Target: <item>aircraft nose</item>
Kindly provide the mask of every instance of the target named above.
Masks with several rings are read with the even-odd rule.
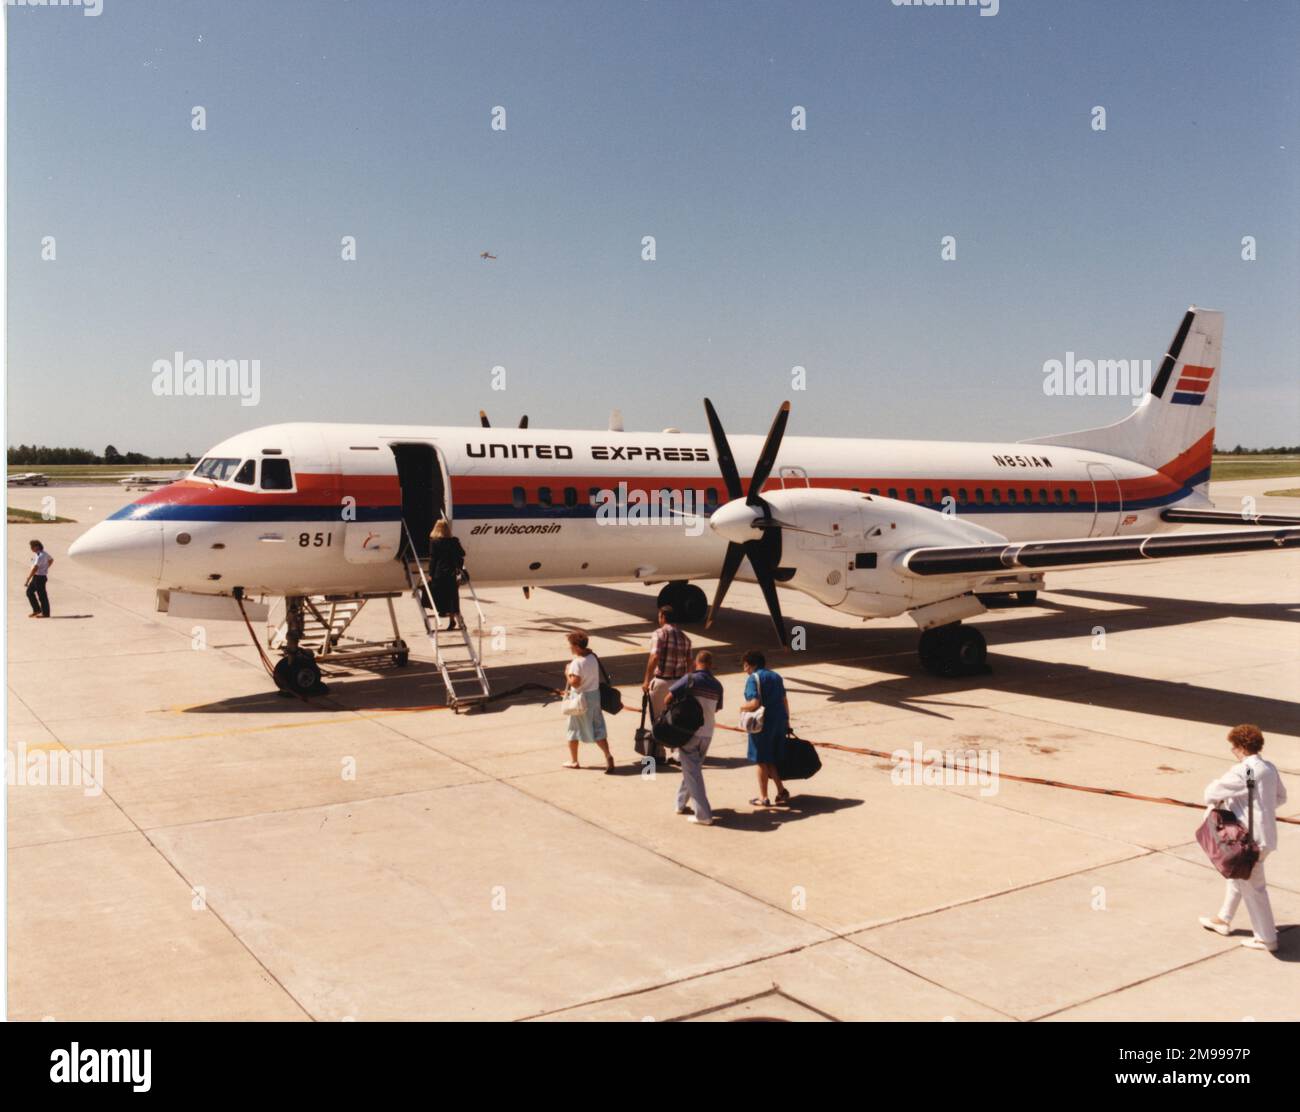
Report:
[[[97,524],[75,541],[68,550],[69,557],[86,565],[119,577],[155,583],[161,578],[163,557],[163,531],[161,522],[118,520],[109,520]]]
[[[743,543],[756,539],[758,532],[754,527],[754,522],[763,514],[762,507],[749,505],[744,499],[736,499],[719,507],[709,518],[710,529],[725,539],[734,543]]]

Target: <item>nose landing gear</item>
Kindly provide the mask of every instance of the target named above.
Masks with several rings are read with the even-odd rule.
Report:
[[[988,672],[986,639],[977,629],[956,622],[923,630],[918,645],[918,653],[922,666],[931,674],[946,678],[975,675]]]
[[[312,653],[307,650],[299,650],[291,655],[284,656],[274,667],[274,676],[277,683],[283,690],[302,695],[323,694],[327,689],[321,680],[321,673]]]
[[[299,596],[286,597],[286,633],[282,659],[274,666],[273,677],[282,692],[300,695],[318,695],[326,693],[328,689],[321,679],[321,673],[313,652],[298,645],[304,633],[305,609],[305,600]]]

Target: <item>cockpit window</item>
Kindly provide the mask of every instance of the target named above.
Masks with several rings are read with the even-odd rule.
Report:
[[[280,458],[264,458],[262,462],[261,485],[262,489],[277,490],[292,490],[293,482],[289,460]]]
[[[235,475],[232,481],[238,484],[250,486],[255,485],[256,461],[251,459],[244,462]]]
[[[193,474],[198,477],[211,479],[215,481],[228,481],[242,462],[239,458],[208,457],[202,460],[195,468]]]

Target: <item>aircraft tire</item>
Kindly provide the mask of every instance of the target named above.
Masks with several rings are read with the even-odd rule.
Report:
[[[299,653],[295,656],[282,658],[274,669],[277,681],[282,687],[303,695],[319,693],[323,690],[320,670],[310,653]]]
[[[707,615],[709,602],[708,597],[700,587],[683,581],[673,581],[664,586],[659,593],[657,600],[659,606],[672,606],[674,613],[674,619],[681,624],[692,624],[702,621]]]

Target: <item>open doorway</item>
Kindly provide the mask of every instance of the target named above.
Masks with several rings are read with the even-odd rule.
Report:
[[[429,443],[398,443],[389,445],[395,457],[402,500],[402,516],[413,539],[416,556],[428,557],[431,530],[446,508],[443,472],[436,448]],[[409,545],[404,536],[399,555],[405,556]]]

